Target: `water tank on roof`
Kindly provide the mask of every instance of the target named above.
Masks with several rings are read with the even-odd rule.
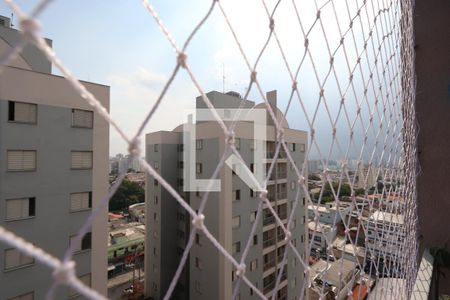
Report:
[[[228,91],[226,94],[231,96],[234,97],[241,99],[242,99],[242,97],[240,93],[233,91]]]

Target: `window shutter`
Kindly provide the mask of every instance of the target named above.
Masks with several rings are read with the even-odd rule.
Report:
[[[82,164],[82,153],[80,152],[72,152],[72,168],[81,168]]]
[[[20,122],[35,123],[36,123],[36,115],[37,109],[36,111],[37,106],[34,104],[15,102],[14,113],[14,121]]]
[[[89,128],[93,128],[93,112],[91,111],[82,110],[78,109],[73,109],[72,112],[72,126],[79,127]]]
[[[19,199],[16,199],[12,200],[7,200],[6,203],[6,219],[9,220],[17,219],[21,217],[22,209],[22,201]]]
[[[23,151],[23,169],[26,170],[34,170],[36,167],[36,152],[34,151]]]
[[[5,269],[10,269],[16,267],[20,265],[20,254],[18,250],[16,249],[7,249],[9,250],[5,250]]]
[[[92,168],[92,152],[83,152],[82,155],[82,168]]]
[[[7,151],[7,166],[8,170],[22,170],[22,151]]]
[[[80,210],[81,208],[81,197],[79,193],[74,193],[70,195],[70,209],[73,211]]]

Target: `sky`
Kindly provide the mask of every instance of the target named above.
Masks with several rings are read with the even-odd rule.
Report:
[[[294,97],[286,118],[292,128],[309,131],[308,116],[316,132],[318,144],[312,146],[311,158],[328,155],[335,159],[343,156],[349,147],[350,159],[358,156],[370,111],[366,107],[380,107],[373,102],[377,97],[375,89],[369,89],[367,105],[363,104],[361,118],[355,118],[357,102],[362,96],[376,49],[381,39],[371,39],[359,68],[353,71],[357,54],[355,44],[361,50],[369,28],[373,22],[373,8],[367,8],[367,16],[355,24],[352,34],[348,33],[344,42],[346,52],[339,44],[342,33],[349,29],[349,14],[354,15],[362,1],[350,1],[349,6],[343,5],[344,1],[336,1],[334,9],[327,1],[298,1],[301,27],[291,1],[281,1],[274,16],[276,30],[290,68],[295,73],[300,62],[305,57],[298,75],[298,86],[302,101],[302,107],[298,98]],[[135,132],[153,105],[176,64],[175,52],[141,1],[101,0],[92,1],[82,0],[72,1],[54,0],[39,18],[44,36],[53,40],[53,49],[67,67],[80,79],[109,85],[111,89],[111,115],[130,136]],[[187,61],[204,91],[226,91],[233,90],[245,95],[250,79],[250,73],[220,11],[217,6],[187,48]],[[269,35],[269,20],[261,0],[229,0],[221,2],[252,66]],[[183,109],[195,108],[195,98],[200,94],[184,70],[180,70],[158,110],[144,131],[172,130],[183,120]],[[212,1],[200,0],[181,1],[177,0],[149,0],[180,47],[196,25],[209,9]],[[257,75],[263,91],[278,90],[278,106],[284,112],[290,95],[292,83],[276,41],[273,36],[260,60],[257,69]],[[111,127],[110,140],[110,155],[126,152],[127,146]],[[340,107],[342,93],[348,85],[351,71],[354,75],[354,84],[345,95],[348,121]],[[16,0],[17,4],[28,13],[38,1]],[[257,89],[253,87],[248,98],[258,103],[264,101]],[[355,144],[348,147],[349,126],[354,123],[355,130]],[[330,54],[338,46],[338,52],[333,53],[335,70],[322,85],[330,69]],[[304,34],[314,24],[308,38],[310,51],[305,56]],[[333,124],[337,129],[337,134],[341,151],[332,142]],[[2,2],[0,6],[0,14],[10,16],[11,10]],[[374,142],[377,131],[369,128],[369,144]],[[328,3],[321,11],[321,22],[316,21],[317,11],[324,3]],[[277,1],[267,0],[267,7],[271,12]],[[318,96],[321,89],[325,91],[325,102]],[[379,25],[379,34],[388,27]],[[379,24],[390,24],[388,18]],[[382,71],[382,67],[376,69],[379,75]]]

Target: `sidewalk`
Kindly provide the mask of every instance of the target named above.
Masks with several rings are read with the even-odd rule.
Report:
[[[125,284],[123,283],[130,282],[130,285],[133,278],[133,271],[125,273],[124,273],[112,278],[108,280],[108,286],[107,284],[108,289],[109,289],[118,285]],[[138,278],[139,272],[137,269],[135,272],[135,277],[136,281]],[[144,271],[142,270],[140,272],[141,276],[141,280],[144,276]]]

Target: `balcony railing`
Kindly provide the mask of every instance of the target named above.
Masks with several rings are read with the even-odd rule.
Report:
[[[271,246],[275,244],[276,238],[274,237],[272,238],[268,238],[270,239],[263,240],[263,248],[266,248]]]
[[[263,226],[270,225],[268,224],[273,224],[275,221],[275,217],[272,215],[268,216],[264,216],[263,219]]]
[[[266,153],[266,157],[269,159],[273,159],[275,155],[275,151],[269,150],[267,150]],[[278,158],[285,158],[287,157],[285,152],[281,150],[280,150],[278,154]]]
[[[264,272],[271,268],[275,266],[276,261],[273,257],[273,259],[268,260],[270,261],[265,262],[263,266],[263,270]]]

